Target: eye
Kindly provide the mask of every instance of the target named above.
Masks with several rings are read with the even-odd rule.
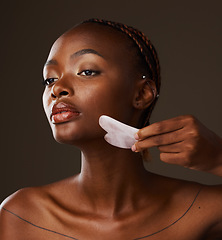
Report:
[[[57,80],[59,79],[55,78],[48,78],[44,80],[43,79],[42,84],[45,86],[47,86],[51,84]]]
[[[100,73],[99,71],[98,71],[87,69],[88,70],[84,70],[78,73],[77,74],[77,75],[86,76],[94,76]]]

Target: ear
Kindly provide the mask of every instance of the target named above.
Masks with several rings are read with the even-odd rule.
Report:
[[[136,109],[140,109],[142,110],[148,108],[154,100],[157,94],[156,86],[153,80],[147,79],[140,79],[137,84],[136,87],[133,101],[133,105]]]

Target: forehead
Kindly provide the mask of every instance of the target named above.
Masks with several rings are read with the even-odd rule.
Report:
[[[56,41],[53,45],[50,54],[49,58],[54,57],[57,53],[70,54],[76,51],[83,49],[93,49],[98,52],[107,59],[112,59],[117,61],[124,58],[129,60],[129,54],[132,53],[132,46],[133,44],[129,38],[123,33],[108,26],[104,26],[96,23],[85,23],[73,28],[65,33],[60,37]]]

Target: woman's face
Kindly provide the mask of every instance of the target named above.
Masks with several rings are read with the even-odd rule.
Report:
[[[78,141],[80,142],[103,137],[105,132],[99,127],[98,122],[99,117],[104,114],[115,118],[129,124],[135,125],[134,117],[136,110],[133,106],[133,102],[136,73],[133,66],[134,61],[127,37],[115,30],[108,27],[88,23],[76,27],[63,35],[56,41],[52,47],[43,71],[44,79],[49,79],[48,84],[45,88],[43,95],[43,103],[46,114],[53,132],[54,137],[58,142],[78,145]]]

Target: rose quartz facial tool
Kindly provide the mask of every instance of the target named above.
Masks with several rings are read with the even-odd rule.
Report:
[[[136,141],[134,137],[135,133],[138,132],[139,129],[132,127],[116,120],[108,116],[104,115],[101,115],[99,119],[99,124],[107,133],[104,137],[105,140],[110,144],[117,147],[121,148],[130,149],[132,146]]]

